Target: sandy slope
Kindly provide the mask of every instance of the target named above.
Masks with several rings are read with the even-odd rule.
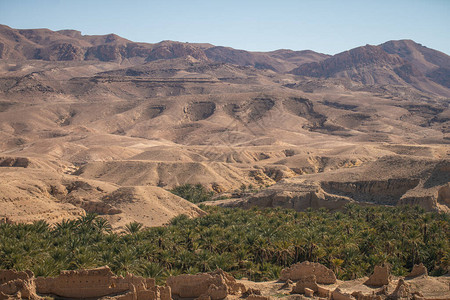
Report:
[[[100,181],[85,179],[62,173],[66,169],[60,168],[51,170],[35,163],[25,168],[19,166],[5,167],[1,168],[0,187],[2,192],[0,197],[1,217],[5,217],[14,222],[28,222],[42,219],[51,223],[58,222],[64,219],[73,219],[88,213],[97,213],[109,220],[115,230],[124,229],[125,225],[131,222],[139,222],[147,226],[158,226],[168,223],[170,219],[180,214],[185,214],[191,217],[199,216],[203,213],[197,206],[161,188],[153,186],[143,187],[121,187]]]

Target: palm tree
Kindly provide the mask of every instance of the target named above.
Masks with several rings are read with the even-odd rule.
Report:
[[[146,277],[155,278],[155,279],[159,278],[163,274],[164,268],[160,265],[157,263],[151,262],[147,262],[140,265],[140,274]]]
[[[56,224],[55,225],[53,230],[52,233],[54,233],[58,235],[63,235],[72,233],[74,230],[78,225],[78,221],[76,220],[71,220],[63,219],[62,221]]]
[[[92,225],[96,218],[97,218],[97,214],[93,213],[89,213],[85,215],[78,219],[78,224],[79,222],[80,226],[88,226]]]
[[[126,224],[126,232],[130,234],[135,234],[141,230],[143,226],[143,224],[138,222],[132,222],[128,224]]]
[[[206,250],[203,250],[196,254],[197,261],[198,267],[202,272],[208,272],[212,270],[214,264],[212,261],[213,257],[212,253]]]
[[[335,258],[331,259],[332,268],[337,277],[340,277],[341,269],[341,267],[344,262],[344,260],[337,258]]]
[[[112,227],[108,221],[106,219],[102,218],[96,218],[94,222],[95,228],[99,231],[97,232],[104,233],[109,233],[112,231]]]
[[[124,275],[126,275],[129,271],[129,273],[133,273],[134,270],[139,271],[139,269],[137,265],[136,266],[135,254],[132,247],[130,245],[129,247],[122,249],[119,254],[114,257],[112,263],[111,267],[113,272],[117,274]]]
[[[48,232],[50,227],[46,220],[39,220],[38,221],[34,221],[32,224],[32,230],[36,232],[37,233],[41,233]]]

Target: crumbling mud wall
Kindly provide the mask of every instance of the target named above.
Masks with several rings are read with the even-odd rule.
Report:
[[[124,294],[128,297],[124,299],[155,299],[167,300],[171,299],[170,287],[159,287],[155,285],[154,279],[137,276],[129,274],[125,277],[119,276],[115,276],[107,266],[98,268],[86,270],[62,271],[59,276],[52,278],[44,278],[40,277],[36,278],[36,286],[38,294],[50,294],[68,298],[96,298],[111,295]]]
[[[214,272],[191,275],[186,275],[172,276],[168,278],[166,283],[171,289],[173,295],[182,298],[200,298],[198,297],[206,298],[208,297],[212,300],[216,300],[223,299],[230,295],[239,295],[246,292],[246,288],[243,284],[237,283],[233,277],[220,269]]]
[[[129,274],[125,277],[115,276],[107,266],[99,268],[86,270],[62,271],[59,276],[47,278],[35,278],[31,271],[19,272],[11,270],[0,270],[0,300],[23,299],[40,300],[47,296],[64,299],[68,298],[73,299],[146,300],[180,300],[184,299],[213,300],[236,299],[261,300],[270,300],[275,293],[288,296],[292,294],[288,299],[300,299],[297,294],[303,294],[308,298],[318,299],[371,300],[409,299],[450,299],[450,292],[448,288],[450,281],[449,276],[435,277],[427,276],[425,265],[415,265],[412,272],[405,278],[392,277],[388,266],[376,266],[373,273],[368,280],[362,278],[349,281],[337,281],[332,271],[319,263],[303,262],[282,270],[282,280],[260,283],[245,281],[238,282],[229,274],[219,269],[215,272],[173,276],[168,278],[164,287],[154,285],[156,280]]]
[[[370,286],[376,286],[380,287],[386,285],[388,285],[391,280],[391,278],[390,271],[388,266],[375,266],[374,272],[369,276],[369,279],[363,284]]]
[[[315,281],[320,284],[332,284],[336,283],[336,276],[333,271],[323,265],[319,263],[315,263],[306,261],[304,262],[295,264],[288,268],[283,269],[280,275],[280,279],[285,281],[289,279],[294,281],[299,280],[305,277],[315,275]]]
[[[427,269],[423,263],[421,263],[418,265],[416,264],[414,265],[412,271],[405,277],[411,278],[421,276],[428,276],[428,272]]]
[[[346,282],[342,281],[326,284],[319,284],[314,274],[313,263],[294,265],[290,268],[283,270],[282,274],[286,281],[294,285],[290,293],[293,294],[303,294],[307,297],[319,297],[319,299],[348,300],[391,300],[402,299],[406,300],[413,299],[450,299],[450,292],[448,288],[450,281],[445,279],[441,281],[427,277],[427,269],[423,264],[415,265],[411,273],[405,278],[392,279],[389,266],[375,266],[374,271],[364,283],[359,279]],[[294,283],[289,279],[286,279],[288,275],[294,278],[299,277],[301,273],[301,277]],[[431,298],[426,297],[421,291],[428,294]]]
[[[23,298],[28,299],[41,299],[36,293],[36,288],[34,280],[34,274],[30,271],[21,272],[12,270],[0,270],[0,299],[19,299]]]

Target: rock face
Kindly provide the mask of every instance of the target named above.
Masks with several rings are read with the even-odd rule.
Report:
[[[304,262],[295,264],[288,268],[281,270],[280,280],[285,281],[289,279],[294,281],[301,279],[305,277],[314,275],[317,283],[322,284],[332,284],[336,283],[336,277],[333,271],[319,263],[314,263],[306,261]]]
[[[30,271],[21,272],[17,272],[13,270],[0,270],[0,299],[18,299],[22,298],[29,299],[41,299],[36,293],[36,288],[34,280],[34,274]]]
[[[137,276],[129,274],[125,277],[115,276],[107,266],[94,269],[70,271],[62,271],[58,277],[52,278],[44,278],[40,277],[35,280],[38,293],[43,294],[51,294],[67,298],[95,298],[113,295],[122,294],[124,298],[137,299],[156,299],[167,300],[171,299],[170,287],[159,287],[155,285],[154,279]]]
[[[209,297],[212,300],[224,299],[229,295],[238,295],[243,293],[247,290],[244,285],[236,282],[234,278],[220,269],[214,272],[192,275],[186,275],[172,276],[167,279],[166,283],[171,289],[173,295],[182,298],[205,298]]]
[[[206,61],[208,59],[205,54],[200,48],[195,46],[188,43],[170,42],[166,41],[158,44],[152,49],[148,56],[146,60],[151,61],[161,59],[169,59],[181,57],[185,57],[190,56],[196,59]]]
[[[320,172],[316,174],[306,174],[284,179],[266,189],[245,198],[240,202],[236,202],[235,206],[246,208],[255,206],[262,207],[282,207],[301,211],[310,207],[317,209],[323,207],[332,210],[336,210],[351,202],[357,202],[387,205],[419,205],[428,210],[438,210],[449,213],[450,197],[450,163],[449,159],[439,160],[424,158],[400,159],[394,156],[384,156],[374,161],[365,163],[357,168],[349,168],[326,172]],[[360,170],[358,174],[354,173],[356,169]]]
[[[427,276],[428,274],[427,269],[423,264],[423,263],[418,264],[420,265],[414,265],[412,270],[411,273],[406,276],[407,277],[416,277],[424,275]]]
[[[380,286],[388,285],[390,281],[391,277],[389,269],[387,266],[382,267],[380,266],[375,266],[374,272],[364,284],[370,286]]]

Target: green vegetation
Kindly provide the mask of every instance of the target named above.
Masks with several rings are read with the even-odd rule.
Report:
[[[170,275],[204,272],[221,268],[238,278],[247,277],[253,280],[277,279],[282,268],[306,260],[319,262],[333,269],[340,279],[349,279],[369,274],[377,264],[390,263],[395,275],[405,275],[415,263],[423,262],[433,276],[445,273],[450,264],[450,215],[426,212],[418,208],[398,207],[364,207],[349,204],[342,212],[331,213],[323,209],[303,212],[279,209],[253,209],[249,210],[202,207],[209,215],[191,220],[184,215],[174,218],[167,227],[142,228],[138,222],[127,225],[127,234],[112,233],[108,222],[91,214],[77,220],[65,221],[50,227],[44,220],[30,224],[0,224],[0,268],[31,269],[38,276],[56,275],[62,269],[86,268],[109,265],[116,274],[132,273],[156,278],[160,282]]]
[[[213,195],[214,197],[214,192],[210,191],[207,190],[203,185],[199,184],[194,185],[190,184],[185,184],[176,187],[169,191],[176,195],[181,197],[193,203],[198,203],[212,200]]]
[[[239,189],[240,192],[243,193],[256,193],[263,188],[260,185],[257,189],[253,184],[249,184],[247,187],[245,184],[242,184]]]

